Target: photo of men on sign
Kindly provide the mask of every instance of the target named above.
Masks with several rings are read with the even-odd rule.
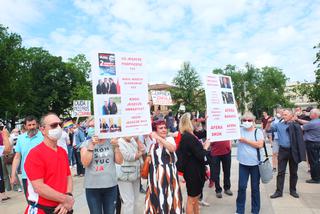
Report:
[[[121,132],[121,119],[119,116],[118,118],[114,117],[110,117],[109,120],[110,128],[110,132]]]
[[[115,60],[115,54],[105,53],[99,53],[98,56],[100,72],[100,75],[106,75],[108,74],[112,75],[116,75]]]
[[[222,88],[229,88],[230,90],[231,86],[230,79],[231,78],[223,76],[219,78],[220,82],[221,89]]]
[[[110,130],[109,119],[107,118],[101,118],[99,119],[100,127],[100,132],[102,133],[106,133],[110,132]]]
[[[119,106],[121,103],[121,98],[119,97],[109,97],[109,98],[105,100],[103,104],[101,110],[102,108],[102,115],[111,115],[120,114],[120,110]]]
[[[115,84],[114,78],[108,77],[110,78],[106,77],[103,79],[99,79],[97,84],[96,87],[96,93],[99,94],[120,94],[120,85],[118,80],[118,78],[116,83]]]
[[[221,92],[222,94],[222,99],[224,104],[234,104],[233,95],[232,97],[232,92],[226,92],[225,91]]]

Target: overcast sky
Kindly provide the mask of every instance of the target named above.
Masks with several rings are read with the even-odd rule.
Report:
[[[315,67],[312,63],[315,58],[316,50],[312,47],[320,42],[320,0],[310,0],[283,1],[275,0],[171,0],[120,0],[114,1],[102,0],[0,0],[0,23],[8,27],[10,31],[15,32],[21,35],[25,46],[40,46],[65,59],[84,52],[88,57],[96,50],[103,52],[131,52],[138,53],[146,58],[150,82],[154,83],[171,82],[183,61],[190,61],[193,67],[202,75],[210,72],[215,68],[221,68],[228,64],[234,64],[241,68],[248,62],[258,67],[265,66],[278,66],[292,81],[303,80],[314,81],[314,73]]]

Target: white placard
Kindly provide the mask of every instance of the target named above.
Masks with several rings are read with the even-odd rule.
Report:
[[[169,91],[161,90],[160,91],[156,90],[152,90],[151,93],[151,94],[153,105],[173,105],[172,102],[171,93]]]
[[[136,136],[151,133],[151,125],[150,112],[148,102],[148,89],[147,74],[145,70],[145,62],[143,58],[134,54],[124,53],[96,52],[92,62],[92,80],[94,101],[95,123],[95,129],[100,138],[107,138],[127,136]]]
[[[231,77],[227,76],[219,75],[215,75],[207,75],[205,79],[206,102],[207,104],[207,138],[212,141],[219,141],[226,140],[239,139],[240,135],[240,123],[236,106],[232,83]]]
[[[73,103],[73,117],[84,117],[91,116],[91,101],[89,100],[74,100]]]

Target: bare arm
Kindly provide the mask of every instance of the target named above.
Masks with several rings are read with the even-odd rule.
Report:
[[[73,185],[72,176],[71,175],[67,177],[68,181],[67,182],[67,193],[72,193],[73,189]]]
[[[1,132],[3,140],[4,150],[4,154],[7,154],[11,152],[12,148],[11,143],[10,145],[9,134],[6,128],[4,127],[2,131]]]
[[[120,164],[124,163],[123,162],[123,156],[119,148],[118,141],[118,139],[116,138],[111,139],[111,142],[110,142],[114,149],[114,159],[115,163]]]
[[[169,152],[175,152],[176,150],[176,146],[172,144],[165,139],[158,136],[159,137],[154,138],[156,139],[158,143],[162,144],[165,148],[169,150]]]
[[[16,176],[17,169],[20,163],[21,159],[21,154],[18,152],[16,152],[12,163],[12,170],[11,172],[10,183],[13,184],[17,183]]]
[[[74,202],[74,201],[73,197],[57,191],[52,188],[43,182],[43,178],[31,181],[31,183],[36,193],[37,193],[42,197],[50,200],[55,201],[61,204],[67,209],[69,210],[72,209]],[[68,185],[69,187],[69,183],[68,181]],[[68,180],[69,182],[69,177]]]
[[[82,147],[80,153],[81,151],[81,161],[83,165],[85,168],[89,166],[92,161],[93,158],[94,146],[92,146],[90,145],[91,143],[89,145],[89,147],[88,148],[84,147]],[[93,148],[90,148],[91,147]]]

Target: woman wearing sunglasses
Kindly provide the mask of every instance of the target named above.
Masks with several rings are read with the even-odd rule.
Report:
[[[84,184],[85,187],[86,197],[89,208],[91,214],[107,214],[116,212],[115,211],[118,192],[117,182],[116,167],[115,163],[120,164],[123,162],[123,157],[120,151],[118,143],[118,139],[100,139],[95,134],[91,139],[84,142],[81,146],[81,160],[83,165],[86,169]]]
[[[260,186],[259,188],[260,180],[260,175],[258,165],[259,163],[257,153],[257,149],[263,148],[263,141],[264,137],[261,129],[256,130],[254,120],[255,122],[255,116],[250,112],[246,112],[242,117],[242,126],[240,130],[241,137],[238,141],[237,152],[237,158],[239,162],[239,169],[238,190],[238,194],[236,204],[237,209],[236,213],[242,214],[245,213],[246,193],[247,184],[250,176],[251,186],[251,213],[258,214],[260,210]]]

